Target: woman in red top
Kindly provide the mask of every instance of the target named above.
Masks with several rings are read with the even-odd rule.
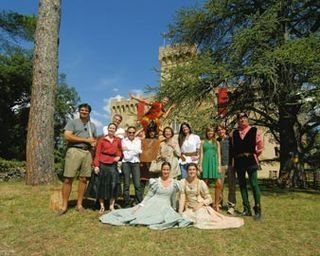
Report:
[[[168,110],[167,111],[163,108],[169,103],[169,98],[167,97],[161,98],[163,99],[159,102],[152,102],[152,103],[145,100],[143,100],[132,95],[130,95],[130,98],[136,100],[149,106],[150,106],[150,108],[142,117],[140,121],[141,125],[142,125],[145,132],[147,131],[148,126],[152,121],[155,123],[157,131],[157,135],[159,133],[160,125],[160,118],[166,118],[169,113],[174,106],[175,105],[170,106]]]
[[[102,214],[105,210],[105,200],[109,201],[109,209],[113,211],[116,197],[118,196],[118,191],[120,183],[118,170],[117,169],[117,163],[121,158],[122,155],[121,142],[120,138],[116,137],[115,134],[117,127],[113,122],[108,125],[108,134],[104,137],[99,140],[96,148],[96,152],[94,160],[94,170],[96,174],[99,174],[99,184],[97,193],[97,197],[99,201],[100,205],[100,213]]]

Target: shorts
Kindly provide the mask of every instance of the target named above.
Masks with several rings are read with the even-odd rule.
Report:
[[[64,177],[72,178],[76,176],[79,171],[79,176],[82,177],[89,177],[91,176],[92,164],[92,156],[90,151],[77,148],[69,147],[66,153],[65,160],[64,173]]]

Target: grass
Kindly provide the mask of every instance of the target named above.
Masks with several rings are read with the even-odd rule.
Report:
[[[23,182],[0,183],[0,255],[142,255],[238,255],[259,255],[263,256],[280,255],[320,255],[320,223],[319,219],[320,213],[319,192],[300,192],[271,189],[263,189],[262,195],[263,219],[259,222],[255,221],[250,217],[245,217],[245,225],[239,229],[225,230],[200,230],[192,228],[156,231],[143,227],[111,226],[99,223],[98,218],[98,211],[90,209],[82,215],[71,208],[65,216],[57,217],[49,208],[49,200],[53,187],[45,186],[25,186]],[[76,196],[76,183],[71,196],[73,203]]]

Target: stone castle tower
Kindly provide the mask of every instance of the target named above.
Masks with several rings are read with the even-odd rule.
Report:
[[[168,74],[167,70],[174,66],[187,63],[188,59],[192,56],[196,55],[196,48],[184,45],[176,45],[174,46],[168,46],[160,47],[159,50],[158,60],[159,60],[161,71],[161,80]],[[111,103],[111,115],[118,114],[122,115],[123,121],[120,126],[125,129],[127,127],[132,125],[136,126],[140,125],[137,119],[137,101],[129,99],[114,99]],[[173,122],[172,126],[175,132],[178,130],[178,123]],[[152,102],[152,97],[146,97],[146,100],[151,100]]]

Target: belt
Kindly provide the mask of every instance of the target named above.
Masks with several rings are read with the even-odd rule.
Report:
[[[118,155],[114,154],[110,154],[103,152],[101,152],[101,154],[111,156],[109,157],[114,157]]]
[[[75,148],[85,150],[87,151],[91,149],[89,147],[75,146],[71,146],[68,148]]]
[[[187,153],[182,152],[181,154],[182,154],[186,156],[197,156],[198,154],[198,152],[185,152]]]
[[[254,156],[254,154],[252,153],[241,153],[236,155],[235,154],[235,158],[246,157]]]

